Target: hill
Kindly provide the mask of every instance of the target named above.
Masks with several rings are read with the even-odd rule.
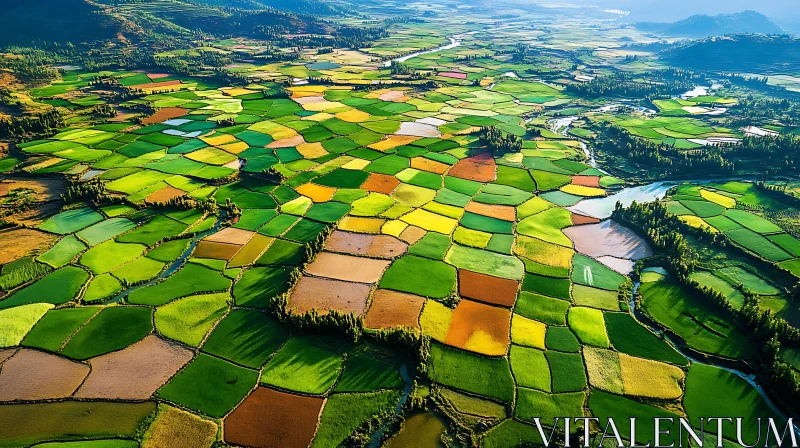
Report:
[[[782,34],[784,30],[766,16],[754,11],[749,10],[732,14],[721,14],[713,16],[702,14],[695,15],[679,21],[670,23],[650,22],[639,22],[634,25],[644,31],[653,32],[672,36],[697,37],[704,37],[719,36],[731,34]]]
[[[786,36],[735,35],[722,37],[708,38],[697,41],[686,42],[664,51],[660,54],[661,58],[672,66],[688,68],[695,70],[725,72],[768,74],[776,74],[795,73],[800,71],[800,39]]]
[[[122,22],[107,13],[107,6],[83,0],[4,0],[3,5],[3,24],[0,28],[0,44],[20,44],[38,40],[65,42],[78,42],[111,39],[124,27]]]

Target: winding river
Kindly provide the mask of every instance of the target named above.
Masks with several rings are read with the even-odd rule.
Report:
[[[404,62],[421,55],[428,54],[444,50],[455,48],[461,45],[461,38],[466,35],[473,33],[471,32],[448,37],[451,43],[427,50],[415,52],[410,54],[392,59],[384,62],[384,67],[391,67],[393,62]]]

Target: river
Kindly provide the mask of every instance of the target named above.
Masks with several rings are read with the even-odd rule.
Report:
[[[586,199],[582,200],[573,206],[568,208],[572,212],[601,219],[605,219],[611,216],[617,202],[621,202],[624,207],[628,207],[635,201],[639,203],[651,202],[662,199],[666,193],[674,184],[673,182],[657,182],[640,186],[625,188],[614,194],[600,198]]]
[[[448,37],[451,43],[437,47],[427,50],[415,52],[410,54],[392,59],[388,61],[384,62],[384,67],[391,67],[393,62],[404,62],[421,55],[428,54],[444,50],[455,48],[461,45],[461,38],[464,36],[473,33],[464,33],[450,37]]]

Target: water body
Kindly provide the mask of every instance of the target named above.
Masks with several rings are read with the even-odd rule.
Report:
[[[566,135],[572,123],[580,118],[579,116],[569,116],[552,120],[549,122],[550,130],[555,133]]]
[[[629,304],[629,312],[635,320],[658,335],[663,335],[665,341],[669,344],[679,353],[693,363],[712,366],[727,371],[736,375],[743,379],[755,389],[774,413],[784,419],[788,418],[773,402],[755,379],[754,375],[749,375],[739,370],[714,363],[713,361],[700,361],[696,359],[682,350],[679,344],[675,342],[670,334],[662,332],[659,328],[653,326],[638,318],[635,299],[636,293],[641,285],[641,283],[635,281]],[[796,424],[792,426],[796,434],[800,436],[800,428]],[[656,268],[655,271],[666,275],[666,271],[662,268]]]
[[[574,206],[567,208],[572,212],[601,219],[605,219],[611,216],[617,202],[621,202],[624,207],[630,206],[632,202],[644,203],[651,202],[662,199],[673,185],[673,183],[661,182],[656,182],[650,184],[634,187],[625,188],[614,194],[601,198],[583,199]]]
[[[416,52],[384,62],[384,67],[391,67],[393,62],[404,62],[421,55],[427,54],[450,49],[455,48],[461,45],[461,37],[468,33],[457,35],[458,36],[449,37],[450,43],[442,46],[436,47],[432,49],[423,51]]]
[[[413,390],[414,383],[414,379],[410,373],[407,362],[403,362],[399,368],[399,372],[404,383],[403,393],[400,400],[395,408],[393,416],[395,418],[399,416],[402,413],[403,407]],[[380,447],[382,439],[384,435],[391,425],[393,418],[371,435],[369,448],[376,448]]]

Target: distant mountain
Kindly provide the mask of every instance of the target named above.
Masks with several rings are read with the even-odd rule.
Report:
[[[288,10],[276,9],[255,0],[211,0],[147,2],[132,0],[0,0],[3,24],[0,28],[0,45],[27,44],[36,41],[65,42],[78,43],[117,39],[134,41],[154,36],[167,37],[190,36],[193,29],[216,35],[235,35],[261,37],[295,33],[329,34],[331,27],[311,15],[302,15]],[[297,0],[298,4],[310,0]],[[248,3],[252,8],[244,8]]]
[[[750,10],[732,14],[721,14],[713,16],[703,14],[695,15],[679,21],[670,23],[652,22],[641,22],[633,24],[638,28],[644,31],[657,33],[671,36],[692,37],[696,38],[703,37],[720,36],[730,34],[783,34],[784,30],[763,14]]]
[[[750,34],[708,38],[696,41],[686,42],[661,52],[659,57],[672,66],[703,71],[766,74],[800,73],[800,39],[787,36],[767,36]]]
[[[78,42],[113,38],[122,26],[121,22],[105,13],[105,6],[83,0],[3,0],[2,5],[2,26],[0,26],[0,43],[6,44],[23,43],[38,40],[69,42]]]

